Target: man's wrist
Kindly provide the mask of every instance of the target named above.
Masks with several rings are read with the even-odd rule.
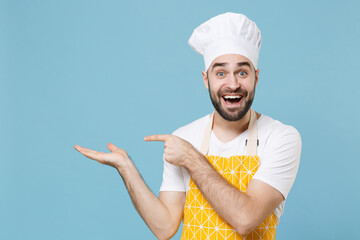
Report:
[[[190,156],[189,157],[185,163],[184,166],[188,171],[191,175],[191,172],[196,171],[198,170],[196,169],[202,169],[208,165],[208,162],[204,155],[203,155],[199,152],[195,154]]]
[[[128,172],[133,168],[135,167],[133,163],[130,158],[130,156],[127,157],[120,162],[122,163],[117,164],[115,167],[121,175],[122,175],[127,172]]]

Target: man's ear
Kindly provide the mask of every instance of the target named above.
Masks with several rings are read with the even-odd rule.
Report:
[[[256,87],[258,82],[260,69],[257,69],[255,72],[255,76],[256,80],[255,87]]]
[[[208,80],[207,73],[204,71],[202,71],[202,75],[204,84],[206,89],[208,89]]]

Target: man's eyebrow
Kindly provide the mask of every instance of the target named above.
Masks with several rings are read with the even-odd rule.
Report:
[[[214,63],[214,65],[213,65],[211,70],[213,71],[213,69],[220,66],[224,66],[228,64],[229,63]]]
[[[249,66],[247,67],[251,68],[251,66],[249,62],[238,62],[237,64],[239,67],[244,66]]]

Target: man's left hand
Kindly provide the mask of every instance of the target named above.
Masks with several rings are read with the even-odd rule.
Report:
[[[183,139],[174,135],[151,135],[144,138],[145,141],[160,141],[164,142],[164,159],[168,162],[174,165],[184,167],[191,161],[198,159],[199,157],[203,157],[202,154],[197,151],[190,143]]]

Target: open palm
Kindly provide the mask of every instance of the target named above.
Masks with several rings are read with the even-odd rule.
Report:
[[[128,158],[128,155],[126,151],[122,149],[117,147],[114,144],[110,143],[107,145],[108,149],[112,152],[108,153],[100,152],[85,148],[81,147],[78,145],[74,146],[74,148],[86,157],[95,160],[100,163],[112,166],[116,168],[120,167],[124,162],[124,160]]]

